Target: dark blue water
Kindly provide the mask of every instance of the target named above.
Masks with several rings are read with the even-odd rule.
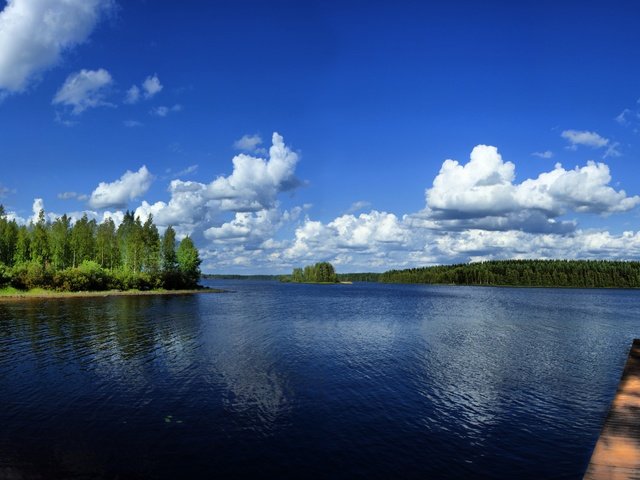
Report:
[[[281,477],[368,478],[581,478],[616,386],[632,339],[640,334],[640,292],[617,290],[570,290],[356,284],[349,287],[218,281],[210,285],[230,289],[234,293],[168,297],[133,297],[32,301],[0,303],[0,478],[146,478]]]

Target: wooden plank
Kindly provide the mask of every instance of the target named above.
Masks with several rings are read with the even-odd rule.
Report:
[[[606,480],[640,479],[640,339],[634,339],[615,397],[612,402],[600,435],[595,447],[588,467],[584,477],[585,480]]]

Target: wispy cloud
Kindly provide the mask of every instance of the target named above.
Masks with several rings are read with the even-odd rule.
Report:
[[[566,139],[570,144],[569,148],[573,150],[577,149],[578,146],[585,146],[593,148],[600,148],[605,146],[609,143],[608,139],[601,136],[597,132],[574,130],[566,130],[561,133],[562,138]]]
[[[351,204],[351,206],[347,209],[346,213],[354,213],[371,207],[371,202],[365,201],[357,201]]]
[[[126,120],[122,122],[125,127],[132,128],[139,127],[143,126],[143,123],[139,121],[135,120]]]
[[[180,171],[175,174],[176,177],[185,176],[190,175],[198,171],[199,165],[195,164],[191,165]]]
[[[257,134],[250,135],[246,134],[239,139],[235,141],[233,145],[234,149],[242,151],[251,152],[255,152],[262,143],[262,138]]]
[[[139,102],[142,98],[149,99],[155,96],[164,88],[156,73],[152,76],[148,76],[142,83],[140,87],[134,84],[127,91],[125,96],[124,103],[129,104],[134,104]]]
[[[68,76],[61,88],[57,92],[52,101],[52,105],[59,105],[71,107],[72,114],[77,115],[90,108],[109,105],[105,100],[106,88],[111,85],[113,81],[109,72],[105,69],[91,70],[87,70],[83,69]]]
[[[613,142],[608,145],[606,150],[603,156],[603,160],[604,159],[612,157],[619,157],[623,154],[619,151],[620,142]]]
[[[8,195],[16,192],[15,191],[15,190],[9,188],[1,184],[0,185],[0,198],[4,198]]]
[[[140,88],[136,85],[134,85],[128,89],[125,96],[124,103],[129,104],[133,104],[137,103],[140,99],[141,94],[140,93]]]
[[[142,85],[144,92],[144,97],[147,99],[151,98],[161,91],[163,87],[158,77],[155,73],[153,76],[149,76],[143,81]]]
[[[533,152],[532,155],[537,157],[545,159],[549,159],[553,157],[554,155],[552,151],[548,150],[541,152]]]
[[[615,121],[621,125],[626,126],[630,125],[630,119],[634,114],[631,109],[625,108],[619,115],[615,117]]]
[[[631,128],[635,133],[639,133],[640,129],[640,107],[634,107],[630,108],[625,108],[619,115],[615,117],[615,121],[620,125],[624,127]]]
[[[81,194],[74,191],[68,191],[66,192],[58,193],[56,198],[63,200],[67,200],[76,199],[80,201],[84,201],[88,200],[89,196],[85,194]]]
[[[154,116],[161,117],[165,117],[172,113],[179,112],[183,109],[181,104],[176,104],[171,107],[165,106],[160,106],[152,108],[149,113]]]

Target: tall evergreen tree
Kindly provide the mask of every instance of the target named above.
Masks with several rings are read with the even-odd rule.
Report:
[[[176,252],[176,236],[175,231],[171,225],[169,225],[166,230],[162,238],[162,270],[165,272],[175,272],[178,267]]]

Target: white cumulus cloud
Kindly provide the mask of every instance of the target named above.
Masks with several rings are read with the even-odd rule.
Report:
[[[233,173],[227,177],[218,177],[208,187],[208,193],[209,197],[220,201],[222,210],[241,211],[254,211],[272,207],[277,194],[297,187],[300,183],[294,174],[296,165],[298,161],[298,155],[286,146],[282,136],[275,132],[272,137],[272,145],[269,150],[269,160],[245,154],[239,154],[233,158]]]
[[[143,201],[136,213],[143,218],[152,213],[157,223],[164,226],[171,224],[175,226],[182,226],[184,231],[188,233],[209,224],[222,212],[257,212],[274,209],[277,205],[278,194],[297,188],[302,183],[295,177],[295,168],[299,159],[298,155],[285,145],[283,137],[274,132],[268,159],[242,154],[233,157],[233,172],[227,176],[220,176],[209,183],[205,183],[176,179],[171,181],[169,187],[170,198],[168,202],[160,201],[153,204]],[[216,235],[212,229],[209,235]]]
[[[35,76],[58,62],[64,52],[85,41],[93,30],[101,15],[113,5],[112,0],[9,0],[0,14],[0,89],[9,92],[19,92],[24,90]]]
[[[72,113],[78,115],[87,109],[109,104],[105,100],[106,88],[112,84],[112,77],[106,69],[88,70],[83,69],[68,76],[62,87],[58,91],[53,99],[52,104],[59,105],[68,106],[72,108]]]
[[[273,242],[272,238],[279,229],[285,224],[298,218],[302,210],[300,207],[296,207],[290,211],[283,212],[276,208],[262,210],[257,212],[237,212],[232,220],[226,222],[219,226],[211,227],[204,231],[204,237],[218,244],[241,243],[244,249],[254,250],[264,246],[268,242],[267,247]]]
[[[326,224],[308,219],[296,229],[294,241],[282,253],[280,259],[295,264],[330,259],[338,265],[345,262],[368,264],[368,268],[383,264],[391,256],[420,248],[419,236],[414,233],[405,219],[399,219],[392,213],[373,210],[368,213],[363,213],[357,216],[350,214],[343,215]]]
[[[110,183],[100,182],[96,189],[92,192],[88,202],[91,207],[101,209],[113,207],[118,208],[125,208],[130,201],[141,196],[148,191],[154,178],[147,168],[144,164],[136,173],[128,170],[117,180]]]
[[[628,211],[640,203],[640,196],[627,197],[625,190],[617,191],[609,185],[611,178],[608,166],[603,163],[588,162],[585,166],[566,171],[558,162],[552,171],[541,173],[536,179],[528,179],[519,184],[514,183],[515,165],[511,162],[505,162],[495,147],[480,145],[473,149],[469,162],[463,165],[454,160],[446,160],[433,182],[433,186],[425,191],[427,208],[423,216],[432,221],[432,226],[448,229],[479,228],[490,230],[522,229],[528,231],[569,231],[576,226],[572,223],[556,221],[557,217],[571,212],[605,214]]]

